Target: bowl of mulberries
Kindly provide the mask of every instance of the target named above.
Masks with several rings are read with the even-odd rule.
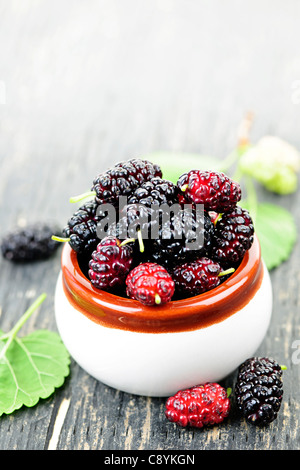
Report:
[[[227,376],[247,357],[254,353],[264,338],[271,318],[272,292],[269,274],[261,257],[260,246],[251,214],[241,206],[242,192],[240,185],[224,173],[197,169],[188,171],[173,182],[164,177],[162,167],[147,160],[136,158],[121,162],[92,178],[90,191],[71,199],[77,205],[62,231],[64,235],[51,237],[57,242],[62,242],[61,270],[57,283],[55,298],[56,321],[63,340],[76,361],[92,375],[101,381],[120,390],[142,395],[166,396],[194,384],[219,380]]]

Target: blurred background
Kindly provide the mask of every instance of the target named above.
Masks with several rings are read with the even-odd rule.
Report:
[[[299,3],[295,0],[254,0],[241,2],[237,0],[92,0],[85,2],[78,0],[0,0],[0,179],[0,216],[6,213],[6,223],[11,226],[16,218],[35,217],[42,212],[64,221],[70,215],[69,196],[88,190],[94,176],[114,162],[160,150],[176,152],[195,152],[223,158],[235,147],[237,129],[245,113],[251,110],[255,116],[251,137],[255,140],[266,134],[275,134],[300,147],[299,123],[300,111]]]

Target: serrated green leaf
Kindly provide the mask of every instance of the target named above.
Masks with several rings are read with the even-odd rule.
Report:
[[[297,238],[297,228],[292,214],[283,207],[269,203],[259,203],[256,208],[255,229],[259,239],[261,247],[262,255],[268,269],[270,270],[280,265],[282,262],[287,260],[290,256]],[[247,200],[243,200],[240,204],[247,209],[250,210]]]
[[[168,152],[154,152],[143,157],[153,163],[159,164],[163,173],[163,178],[167,179],[176,184],[180,176],[184,173],[193,169],[212,170],[218,170],[220,166],[220,161],[213,157],[205,155],[190,153]]]
[[[46,330],[38,330],[22,338],[15,338],[0,361],[0,416],[4,413],[9,414],[18,409],[24,405],[28,407],[34,406],[38,402],[40,398],[47,398],[54,392],[55,388],[60,387],[64,382],[65,378],[69,373],[69,368],[70,360],[69,355],[58,334],[54,332]],[[5,345],[5,341],[0,341],[0,355]],[[1,337],[4,333],[0,331]]]

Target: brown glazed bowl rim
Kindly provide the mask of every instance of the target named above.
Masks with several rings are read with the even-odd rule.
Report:
[[[159,306],[149,307],[131,299],[118,296],[95,288],[81,270],[78,261],[76,253],[67,242],[63,248],[61,258],[61,268],[64,291],[70,303],[78,310],[95,322],[105,326],[140,332],[171,332],[192,330],[209,326],[224,320],[247,305],[259,288],[263,277],[263,268],[259,241],[255,233],[253,243],[250,249],[246,252],[240,265],[230,277],[217,287],[200,295],[180,300],[175,300]]]

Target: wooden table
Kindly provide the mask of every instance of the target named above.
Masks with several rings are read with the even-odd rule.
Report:
[[[89,189],[93,177],[116,161],[161,150],[171,152],[195,152],[223,158],[235,147],[237,128],[246,111],[251,110],[256,114],[251,136],[254,142],[265,134],[278,135],[300,148],[299,124],[300,112],[297,89],[300,80],[299,31],[300,4],[296,0],[280,1],[254,0],[241,3],[237,1],[140,0],[95,1],[83,2],[79,0],[49,1],[20,0],[0,3],[0,155],[1,163],[0,196],[1,236],[17,224],[53,219],[63,226],[73,210],[69,203],[69,197]],[[294,341],[300,340],[299,301],[299,248],[297,244],[291,258],[271,273],[274,290],[274,307],[272,323],[258,354],[273,356],[286,366],[284,399],[278,419],[266,429],[251,427],[234,415],[222,426],[201,430],[181,429],[166,421],[164,414],[164,400],[133,396],[110,388],[96,381],[72,361],[70,375],[63,386],[50,397],[31,408],[25,408],[0,418],[0,449],[5,450],[39,450],[50,449],[73,450],[135,450],[272,449],[300,449],[299,365],[292,360]],[[24,266],[17,266],[0,259],[0,328],[7,332],[38,295],[47,291],[47,300],[22,329],[24,335],[36,329],[45,328],[56,331],[53,300],[56,279],[60,269],[60,250],[50,260]],[[290,196],[272,196],[262,190],[258,196],[288,208],[299,218],[300,196],[298,192]],[[229,387],[233,381],[230,376],[225,383]]]

